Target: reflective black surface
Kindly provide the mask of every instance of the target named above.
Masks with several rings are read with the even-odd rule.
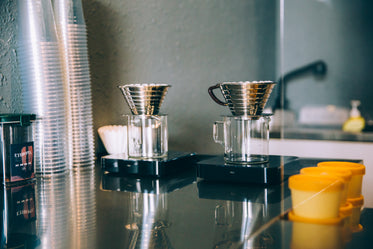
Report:
[[[183,169],[188,169],[197,161],[197,157],[195,153],[189,153],[173,151],[169,151],[167,157],[163,157],[154,159],[136,159],[130,158],[124,154],[103,156],[101,159],[101,164],[103,169],[108,172],[113,173],[118,173],[127,175],[150,176],[159,177],[163,177],[174,174],[179,172]]]
[[[233,184],[205,181],[196,177],[196,168],[192,167],[188,170],[163,178],[121,176],[102,172],[100,163],[96,163],[95,168],[64,175],[47,178],[38,178],[35,182],[16,189],[3,189],[1,193],[2,228],[1,233],[1,248],[18,248],[173,248],[177,249],[204,248],[294,248],[297,236],[293,231],[300,231],[299,226],[294,230],[295,224],[281,217],[291,208],[290,192],[285,181],[279,185],[263,186],[252,184]],[[370,248],[370,240],[373,235],[373,210],[365,209],[362,214],[363,231],[349,236],[327,248]],[[300,168],[315,165],[319,160],[301,158],[284,165],[284,172],[297,174]],[[315,241],[323,241],[317,235]]]
[[[224,161],[224,156],[220,155],[204,159],[203,159],[198,162],[197,176],[205,180],[210,181],[250,184],[271,185],[280,184],[284,179],[284,165],[297,159],[297,157],[286,156],[270,155],[267,162],[259,164],[239,164],[233,165]]]

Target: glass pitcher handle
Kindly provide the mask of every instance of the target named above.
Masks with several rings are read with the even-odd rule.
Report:
[[[215,121],[214,125],[213,126],[213,138],[216,144],[217,143],[218,143],[224,146],[224,129],[223,132],[219,132],[219,129],[225,128],[224,127],[224,122],[222,121]],[[222,128],[219,128],[220,126]]]

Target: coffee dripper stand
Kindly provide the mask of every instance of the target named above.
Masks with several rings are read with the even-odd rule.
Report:
[[[101,159],[101,164],[104,171],[110,173],[114,173],[123,175],[138,176],[163,177],[176,174],[194,167],[197,160],[195,152],[190,152],[168,151],[168,138],[167,115],[159,114],[159,110],[170,85],[162,84],[127,84],[129,85],[118,86],[131,110],[132,115],[125,115],[128,121],[127,126],[127,142],[128,154],[118,154],[103,156]]]
[[[230,82],[220,83],[209,88],[209,93],[212,99],[220,105],[228,106],[233,116],[223,116],[224,120],[215,122],[214,127],[214,141],[221,144],[225,147],[224,155],[219,155],[210,157],[197,163],[197,173],[198,177],[206,181],[240,183],[244,184],[248,183],[269,185],[276,184],[280,184],[284,179],[284,166],[287,162],[291,161],[294,157],[270,155],[268,150],[269,136],[269,122],[272,114],[261,113],[276,83],[269,81],[255,81],[251,82]],[[226,101],[224,102],[215,96],[214,89],[220,89]],[[252,150],[256,147],[254,139],[259,139],[259,145],[261,151],[257,154]],[[218,133],[219,127],[223,129],[223,137]],[[261,126],[259,132],[254,132],[258,124]]]

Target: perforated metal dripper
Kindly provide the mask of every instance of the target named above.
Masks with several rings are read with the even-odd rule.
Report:
[[[157,115],[170,85],[164,84],[127,84],[129,85],[118,86],[122,92],[130,108],[133,115]]]
[[[269,81],[246,81],[244,82],[227,82],[216,84],[215,86],[211,86],[208,90],[211,97],[214,101],[220,105],[227,106],[230,108],[231,112],[234,116],[247,115],[260,115],[276,83]],[[226,103],[218,99],[212,91],[217,88],[220,88],[223,95],[226,101]]]

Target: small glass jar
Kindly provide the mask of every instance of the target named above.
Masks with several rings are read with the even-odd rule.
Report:
[[[166,157],[168,152],[168,138],[167,115],[127,115],[128,119],[128,156],[132,158],[143,159],[159,158]]]
[[[1,167],[0,174],[2,178],[2,183],[5,185],[17,184],[24,181],[32,179],[35,177],[34,164],[34,152],[33,129],[33,123],[37,117],[33,114],[0,114],[0,157]]]

